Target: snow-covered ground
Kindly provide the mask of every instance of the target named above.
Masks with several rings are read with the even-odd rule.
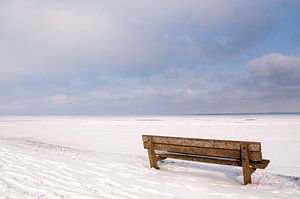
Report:
[[[298,157],[300,152],[300,116],[295,115],[275,116],[251,115],[253,116],[190,116],[180,117],[168,116],[112,117],[0,117],[0,198],[164,198],[171,198],[175,199],[190,198],[300,198],[300,161]],[[262,142],[263,157],[272,161],[266,170],[257,170],[252,176],[253,184],[246,186],[242,185],[241,168],[209,164],[180,161],[169,159],[159,164],[160,170],[149,169],[147,155],[142,145],[141,134],[151,134],[220,139],[249,140]]]

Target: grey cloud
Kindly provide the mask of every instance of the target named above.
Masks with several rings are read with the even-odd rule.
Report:
[[[251,61],[250,66],[251,70],[257,78],[263,81],[267,81],[274,86],[300,86],[300,56],[288,56],[277,53],[272,53]]]
[[[185,72],[179,79],[172,75],[178,74],[178,71],[165,71],[166,75],[157,75],[147,80],[135,80],[140,83],[130,83],[126,80],[120,80],[120,84],[106,85],[102,85],[83,90],[77,89],[73,90],[64,86],[59,89],[55,89],[45,93],[32,90],[23,91],[22,99],[16,100],[15,97],[2,97],[0,109],[2,114],[8,113],[45,114],[162,114],[212,112],[245,112],[279,110],[292,111],[295,106],[290,106],[287,102],[292,100],[295,105],[299,96],[293,96],[290,89],[281,91],[281,100],[278,96],[278,88],[272,86],[268,87],[261,86],[262,82],[258,82],[254,85],[249,85],[245,83],[241,77],[238,78],[233,75],[225,75],[221,78],[214,76],[203,75],[195,70],[192,76]],[[248,81],[256,81],[253,75]],[[274,89],[276,89],[276,97],[274,97]]]
[[[130,70],[131,72],[138,71],[157,70],[160,66],[169,67],[178,62],[189,65],[205,61],[209,62],[229,55],[231,51],[238,52],[241,47],[240,44],[245,43],[246,39],[238,39],[251,30],[260,30],[262,20],[257,20],[263,13],[257,12],[258,8],[278,3],[277,1],[257,1],[245,4],[237,1],[223,1],[216,3],[209,1],[157,1],[140,2],[136,0],[126,1],[92,1],[88,3],[81,1],[40,1],[1,1],[0,30],[0,68],[2,79],[8,76],[18,76],[38,75],[53,72],[67,73],[71,71],[83,71],[88,70],[121,72]],[[208,43],[197,42],[197,37],[205,35],[209,36],[211,31],[216,31],[225,24],[228,30],[237,27],[241,28],[239,35],[222,35],[212,40],[208,38]],[[237,22],[235,20],[242,10],[248,9],[250,14],[246,15]],[[169,35],[170,40],[166,39],[165,35]]]
[[[39,91],[39,88],[29,86],[17,84],[21,92],[17,91],[15,95],[2,97],[0,109],[2,113],[53,114],[124,114],[128,113],[135,114],[176,113],[198,113],[200,109],[203,112],[224,112],[241,111],[245,112],[279,110],[293,111],[293,106],[289,105],[288,100],[295,105],[300,97],[299,94],[300,89],[299,84],[280,84],[277,80],[281,74],[285,77],[287,73],[277,73],[278,70],[288,71],[291,75],[297,71],[297,64],[298,57],[294,56],[287,56],[276,54],[271,54],[256,59],[249,63],[252,72],[243,76],[239,74],[222,73],[210,75],[195,69],[186,69],[179,67],[164,70],[145,78],[134,77],[126,77],[114,75],[105,75],[100,78],[89,76],[84,79],[81,75],[81,81],[74,86],[75,79],[69,79],[61,84],[59,82],[55,87],[50,81],[50,86],[46,92]],[[22,96],[21,100],[16,100],[16,96]],[[288,69],[284,68],[285,64],[289,65]],[[281,59],[276,59],[272,56],[278,57]],[[288,79],[289,76],[283,78]],[[43,85],[40,89],[44,89]]]
[[[236,110],[241,107],[246,112],[259,112],[264,111],[268,112],[273,111],[297,111],[300,104],[300,83],[297,77],[299,77],[299,56],[284,55],[277,53],[273,53],[254,59],[248,63],[249,71],[243,74],[225,73],[216,74],[211,77],[210,81],[216,81],[214,87],[209,89],[211,98],[210,102],[215,103],[217,108],[221,103],[227,107],[219,108],[221,109]]]
[[[247,82],[238,74],[211,75],[209,71],[222,71],[220,63],[233,63],[273,32],[273,24],[275,20],[273,6],[277,6],[286,1],[277,0],[263,1],[258,0],[246,2],[225,0],[216,2],[205,0],[182,1],[178,0],[155,1],[88,1],[30,1],[0,1],[0,113],[62,114],[115,113],[127,113],[172,113],[206,111],[206,112],[235,110],[237,104],[244,107],[250,99],[262,98],[277,92],[288,98],[292,91],[298,91],[297,70],[292,57],[276,54],[263,57],[253,61],[250,67],[253,73],[246,76]],[[284,63],[280,62],[280,55],[284,58]],[[289,65],[291,69],[286,69],[284,65]]]

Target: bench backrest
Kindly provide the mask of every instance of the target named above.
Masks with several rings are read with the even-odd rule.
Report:
[[[241,144],[248,144],[249,156],[249,161],[261,161],[262,159],[261,146],[260,142],[251,142],[239,141],[223,140],[201,139],[190,138],[178,137],[154,136],[155,135],[143,135],[143,143],[145,149],[149,149],[149,144],[151,141],[153,149],[158,150],[176,153],[180,153],[194,155],[195,155],[224,158],[241,159]]]

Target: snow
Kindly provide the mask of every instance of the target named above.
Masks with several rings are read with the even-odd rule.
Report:
[[[194,198],[300,198],[300,160],[296,157],[300,152],[300,116],[296,115],[277,116],[273,115],[256,115],[248,116],[148,116],[122,117],[0,117],[0,198],[152,198],[168,198],[173,199]],[[151,134],[219,139],[247,140],[258,141],[262,143],[263,157],[272,161],[265,170],[257,170],[252,176],[253,184],[243,186],[241,168],[219,165],[183,161],[168,159],[159,164],[160,170],[150,169],[146,152],[143,148],[141,134]]]

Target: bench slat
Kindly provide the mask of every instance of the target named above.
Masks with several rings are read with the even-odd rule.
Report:
[[[250,153],[251,151],[255,152],[260,152],[261,150],[261,146],[260,142],[249,142],[239,141],[223,140],[219,140],[199,139],[192,138],[176,137],[157,136],[151,135],[143,135],[143,141],[146,142],[149,137],[153,137],[152,138],[153,143],[160,144],[169,144],[183,146],[193,146],[198,147],[200,146],[204,148],[212,148],[223,149],[236,150],[240,150],[240,145],[243,143],[249,144],[248,145]]]
[[[240,166],[241,168],[242,164],[241,161],[228,160],[222,159],[218,159],[206,157],[194,156],[190,156],[178,154],[171,154],[165,153],[167,154],[159,154],[158,157],[163,158],[171,158],[185,160],[201,162],[219,164],[223,165],[236,166]],[[256,162],[250,162],[250,165],[254,168],[258,168],[262,169],[266,168],[270,161],[271,160],[267,160],[263,159],[263,160]]]
[[[241,155],[240,150],[231,150],[225,149],[211,148],[207,148],[191,146],[170,145],[166,144],[160,144],[154,143],[153,145],[154,149],[159,150],[170,152],[192,154],[200,155],[205,156],[222,157],[226,158],[239,159],[241,158]],[[249,152],[249,159],[252,161],[258,161],[262,160],[262,156],[261,152]],[[144,148],[148,150],[149,147],[147,142],[144,142]]]
[[[204,157],[188,156],[184,155],[172,154],[160,154],[157,156],[165,158],[171,158],[185,160],[201,162],[210,163],[226,165],[235,166],[241,166],[241,163],[237,161],[229,160],[216,159]]]

